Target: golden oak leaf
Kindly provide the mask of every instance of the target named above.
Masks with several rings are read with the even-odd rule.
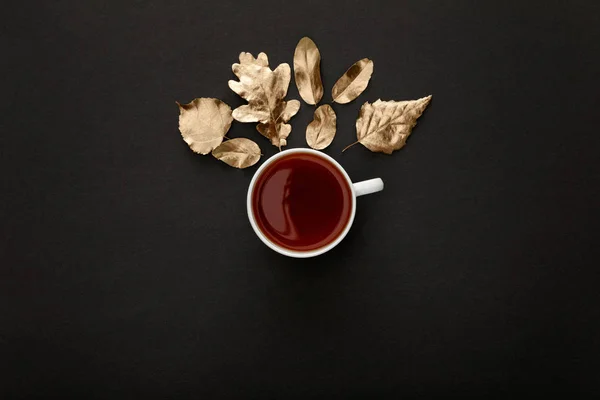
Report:
[[[374,65],[372,61],[367,58],[364,58],[353,64],[335,84],[332,89],[332,93],[333,101],[340,104],[345,104],[350,102],[357,98],[367,87],[373,72]]]
[[[345,148],[343,151],[357,143],[361,143],[370,150],[376,152],[383,152],[390,155],[394,150],[399,150],[405,145],[406,141],[417,121],[431,101],[432,95],[415,100],[403,101],[384,101],[378,100],[371,105],[368,101],[362,106],[356,123],[357,137],[358,141]]]
[[[287,138],[292,129],[291,125],[286,123],[298,112],[301,103],[297,100],[291,100],[288,102],[282,101],[274,112],[276,116],[273,121],[269,121],[268,123],[261,123],[257,124],[256,128],[262,135],[271,140],[271,143],[281,149],[281,147],[287,145]]]
[[[194,152],[201,154],[208,154],[222,142],[223,138],[230,128],[232,121],[232,112],[230,107],[219,99],[209,98],[196,98],[191,103],[183,105],[177,102],[180,111],[179,122],[179,129],[184,140]]]
[[[313,121],[308,126],[306,132],[306,139],[309,146],[314,149],[321,150],[329,146],[335,137],[336,129],[336,122],[337,118],[335,113],[331,106],[327,104],[324,104],[316,109]]]
[[[261,156],[261,151],[258,145],[252,140],[244,138],[235,138],[230,140],[225,141],[212,151],[212,155],[216,158],[224,162],[233,167],[243,169],[251,166],[257,163]]]
[[[307,37],[303,37],[297,45],[294,55],[294,71],[295,81],[300,95],[305,102],[311,105],[317,104],[321,99],[323,95],[323,88],[320,71],[320,53],[314,41]]]
[[[241,122],[259,122],[257,129],[270,140],[276,147],[286,146],[286,139],[292,128],[286,124],[292,116],[296,114],[300,105],[296,99],[286,103],[284,99],[287,93],[291,76],[290,66],[284,63],[279,65],[274,71],[269,68],[267,55],[261,52],[256,59],[249,53],[240,53],[240,63],[233,64],[232,70],[240,81],[229,80],[229,87],[249,103],[233,110],[233,118]]]

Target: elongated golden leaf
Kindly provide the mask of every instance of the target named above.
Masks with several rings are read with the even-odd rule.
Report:
[[[239,57],[240,63],[233,64],[232,69],[239,81],[229,80],[229,87],[249,103],[233,110],[233,118],[241,122],[259,122],[257,129],[264,135],[271,140],[272,144],[280,148],[286,145],[286,139],[292,128],[285,123],[298,111],[300,104],[296,99],[286,103],[284,99],[287,93],[291,76],[289,64],[282,63],[273,71],[269,68],[267,55],[261,52],[256,59],[249,53],[241,53]]]
[[[251,166],[257,163],[261,156],[261,151],[258,145],[252,140],[244,138],[236,138],[226,141],[212,151],[212,155],[216,158],[224,162],[233,167],[243,169]]]
[[[307,37],[303,37],[297,44],[294,55],[294,69],[295,81],[300,95],[305,102],[311,105],[315,105],[321,100],[323,93],[323,88],[320,71],[320,62],[321,58],[320,53],[314,41]]]
[[[356,123],[357,137],[358,141],[349,146],[345,149],[357,143],[361,143],[370,150],[376,152],[383,152],[390,155],[394,150],[398,150],[403,147],[418,119],[431,101],[432,95],[417,100],[401,101],[384,101],[378,100],[371,105],[368,101],[362,106]]]
[[[306,139],[309,146],[314,149],[321,150],[329,146],[335,137],[336,129],[336,114],[330,105],[326,104],[317,108],[314,114],[314,119],[308,126],[306,132]]]
[[[196,98],[191,103],[183,105],[177,102],[180,111],[179,122],[179,129],[184,140],[194,152],[202,154],[208,154],[222,142],[223,138],[230,128],[232,121],[232,112],[230,107],[219,99],[211,98]]]
[[[332,93],[333,101],[340,104],[345,104],[350,102],[357,98],[367,87],[373,72],[374,65],[372,61],[367,58],[364,58],[352,65],[334,85],[332,89]]]

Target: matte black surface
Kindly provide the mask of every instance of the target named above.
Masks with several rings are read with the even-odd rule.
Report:
[[[600,16],[600,2],[352,1],[85,1],[12,2],[3,6],[1,34],[0,159],[0,398],[56,397],[99,398],[336,398],[341,397],[402,398],[459,395],[506,398],[521,394],[560,393],[570,398],[600,395],[599,265],[598,237]],[[246,218],[245,193],[255,168],[239,172],[210,157],[195,156],[178,136],[176,100],[186,102],[196,97],[218,97],[234,107],[245,103],[226,86],[239,51],[267,52],[272,64],[291,63],[296,42],[308,34],[321,49],[326,102],[334,82],[354,61],[367,56],[376,62],[370,87],[355,103],[333,106],[338,115],[338,136],[326,153],[336,158],[356,181],[379,176],[386,182],[385,192],[359,200],[355,225],[344,243],[328,254],[312,260],[289,260],[269,250],[254,235]],[[371,153],[360,145],[342,154],[341,149],[355,139],[354,122],[362,102],[383,99],[411,99],[431,94],[435,97],[403,150],[391,156]],[[289,148],[305,146],[304,132],[313,110],[303,103],[289,140]],[[235,123],[229,136],[254,138],[268,157],[277,151],[248,124]],[[289,98],[300,98],[292,82]]]

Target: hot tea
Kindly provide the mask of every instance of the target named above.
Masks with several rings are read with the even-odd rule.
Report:
[[[343,232],[349,221],[352,212],[353,196],[352,190],[343,173],[329,161],[319,156],[308,153],[294,153],[275,161],[265,169],[257,179],[252,195],[252,206],[256,223],[261,231],[270,241],[289,250],[306,251],[318,249],[332,242]]]

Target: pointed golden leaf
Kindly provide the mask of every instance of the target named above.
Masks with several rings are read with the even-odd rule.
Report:
[[[298,111],[300,104],[297,100],[285,102],[291,76],[289,64],[280,64],[273,72],[268,65],[268,58],[263,52],[255,59],[250,53],[240,53],[240,63],[232,66],[233,73],[238,77],[239,81],[229,80],[229,87],[249,103],[233,110],[233,118],[241,122],[260,122],[256,129],[270,139],[272,143],[280,148],[286,144],[285,138],[289,135],[291,127],[285,123]]]
[[[401,101],[384,101],[378,100],[371,105],[368,101],[362,106],[356,123],[357,137],[358,141],[347,147],[346,149],[357,143],[361,143],[370,150],[376,152],[383,152],[390,155],[394,150],[399,150],[405,145],[406,141],[417,121],[431,101],[432,95],[417,100]]]
[[[333,101],[340,104],[345,104],[350,102],[357,98],[367,87],[373,72],[374,63],[367,58],[365,58],[353,64],[335,84],[332,89],[332,93]]]
[[[294,55],[294,71],[295,81],[300,95],[305,102],[311,105],[315,105],[321,100],[323,93],[323,88],[320,71],[320,53],[314,41],[307,37],[303,37],[297,44]]]
[[[261,156],[261,151],[258,145],[252,140],[244,138],[236,138],[226,141],[212,151],[212,155],[216,158],[224,162],[233,167],[243,169],[251,166],[257,163]]]
[[[316,109],[313,121],[308,126],[306,132],[306,139],[309,146],[314,149],[321,150],[329,146],[333,140],[336,132],[336,114],[329,104],[324,104]]]
[[[179,129],[184,140],[194,152],[201,154],[208,154],[222,142],[223,138],[230,128],[232,121],[232,112],[230,107],[219,99],[209,98],[197,98],[190,103],[184,105],[177,103],[180,111],[179,122]]]

